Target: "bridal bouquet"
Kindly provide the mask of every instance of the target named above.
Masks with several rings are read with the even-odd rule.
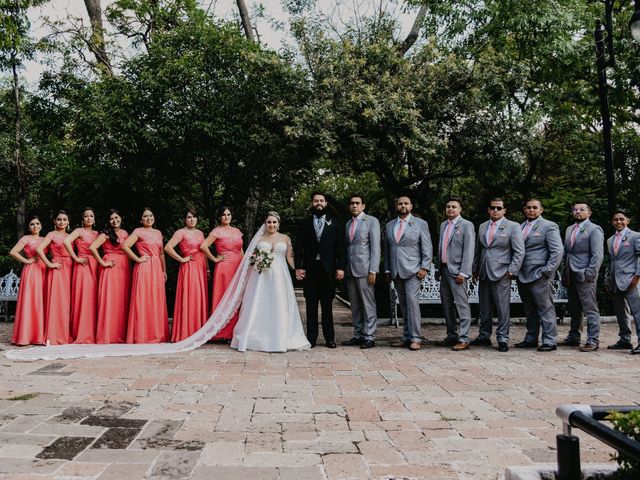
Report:
[[[264,249],[256,248],[252,254],[249,260],[254,269],[261,273],[266,270],[269,269],[274,260],[274,256],[272,252]]]

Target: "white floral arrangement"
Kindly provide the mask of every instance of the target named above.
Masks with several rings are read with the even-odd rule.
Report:
[[[274,260],[274,256],[272,252],[264,249],[256,248],[252,254],[249,260],[254,269],[261,273],[269,269]]]

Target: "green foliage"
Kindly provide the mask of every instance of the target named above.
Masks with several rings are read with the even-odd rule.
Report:
[[[628,413],[610,412],[606,419],[612,423],[614,429],[623,433],[636,442],[640,442],[640,411],[633,411]],[[621,453],[617,453],[612,456],[620,466],[620,470],[626,474],[631,474],[640,475],[640,461]]]

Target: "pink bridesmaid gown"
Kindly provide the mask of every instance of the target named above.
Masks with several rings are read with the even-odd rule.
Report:
[[[215,264],[212,292],[211,314],[214,311],[240,264],[242,259],[243,236],[241,231],[234,227],[217,227],[209,234],[217,237],[214,243],[218,255],[225,255],[226,259]],[[214,336],[212,340],[231,340],[233,336],[233,331],[238,320],[238,316],[239,312],[236,312],[228,324],[224,327]]]
[[[74,264],[71,299],[71,336],[75,344],[96,344],[97,301],[98,289],[98,264],[88,248],[98,236],[98,231],[81,228],[79,237],[75,240],[76,252],[77,256],[88,260],[87,264],[83,265],[78,263]]]
[[[45,292],[45,316],[46,320],[45,341],[52,345],[66,344],[71,341],[70,332],[71,306],[71,289],[73,261],[63,244],[67,234],[53,231],[46,236],[51,239],[50,248],[52,255],[51,262],[62,264],[62,269],[48,269]]]
[[[96,344],[126,343],[127,334],[127,321],[130,303],[131,269],[129,258],[122,249],[122,245],[128,237],[128,233],[124,230],[120,229],[117,233],[119,243],[113,245],[106,234],[101,234],[105,239],[102,248],[104,255],[102,259],[106,262],[114,262],[115,266],[100,269],[98,293],[98,309],[96,333]]]
[[[207,319],[207,267],[206,258],[199,248],[204,240],[204,235],[200,230],[183,228],[175,232],[182,237],[178,245],[183,258],[190,255],[194,257],[190,262],[180,264],[177,282],[171,341],[178,342],[188,337],[200,329]]]
[[[15,318],[12,343],[18,345],[44,344],[45,317],[44,300],[44,289],[47,267],[36,254],[36,248],[45,238],[26,235],[21,238],[19,242],[22,246],[27,259],[36,258],[36,263],[24,265],[21,275]]]
[[[147,255],[151,257],[149,261],[135,264],[132,277],[131,296],[128,320],[127,335],[127,343],[161,343],[169,341],[169,332],[165,290],[165,283],[160,256],[163,251],[163,241],[161,232],[155,229],[139,227],[131,235],[137,235],[138,239],[135,245],[139,256]]]

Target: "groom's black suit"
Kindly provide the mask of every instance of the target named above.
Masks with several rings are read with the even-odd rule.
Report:
[[[335,278],[336,270],[344,270],[345,249],[344,240],[344,233],[339,221],[335,218],[327,215],[324,222],[324,226],[319,241],[314,226],[314,216],[310,216],[302,221],[299,227],[294,248],[295,269],[304,269],[306,274],[303,284],[304,295],[306,303],[307,331],[307,337],[312,346],[316,344],[318,333],[318,302],[322,310],[322,327],[324,339],[327,343],[335,341],[332,310],[332,304],[335,293]]]

